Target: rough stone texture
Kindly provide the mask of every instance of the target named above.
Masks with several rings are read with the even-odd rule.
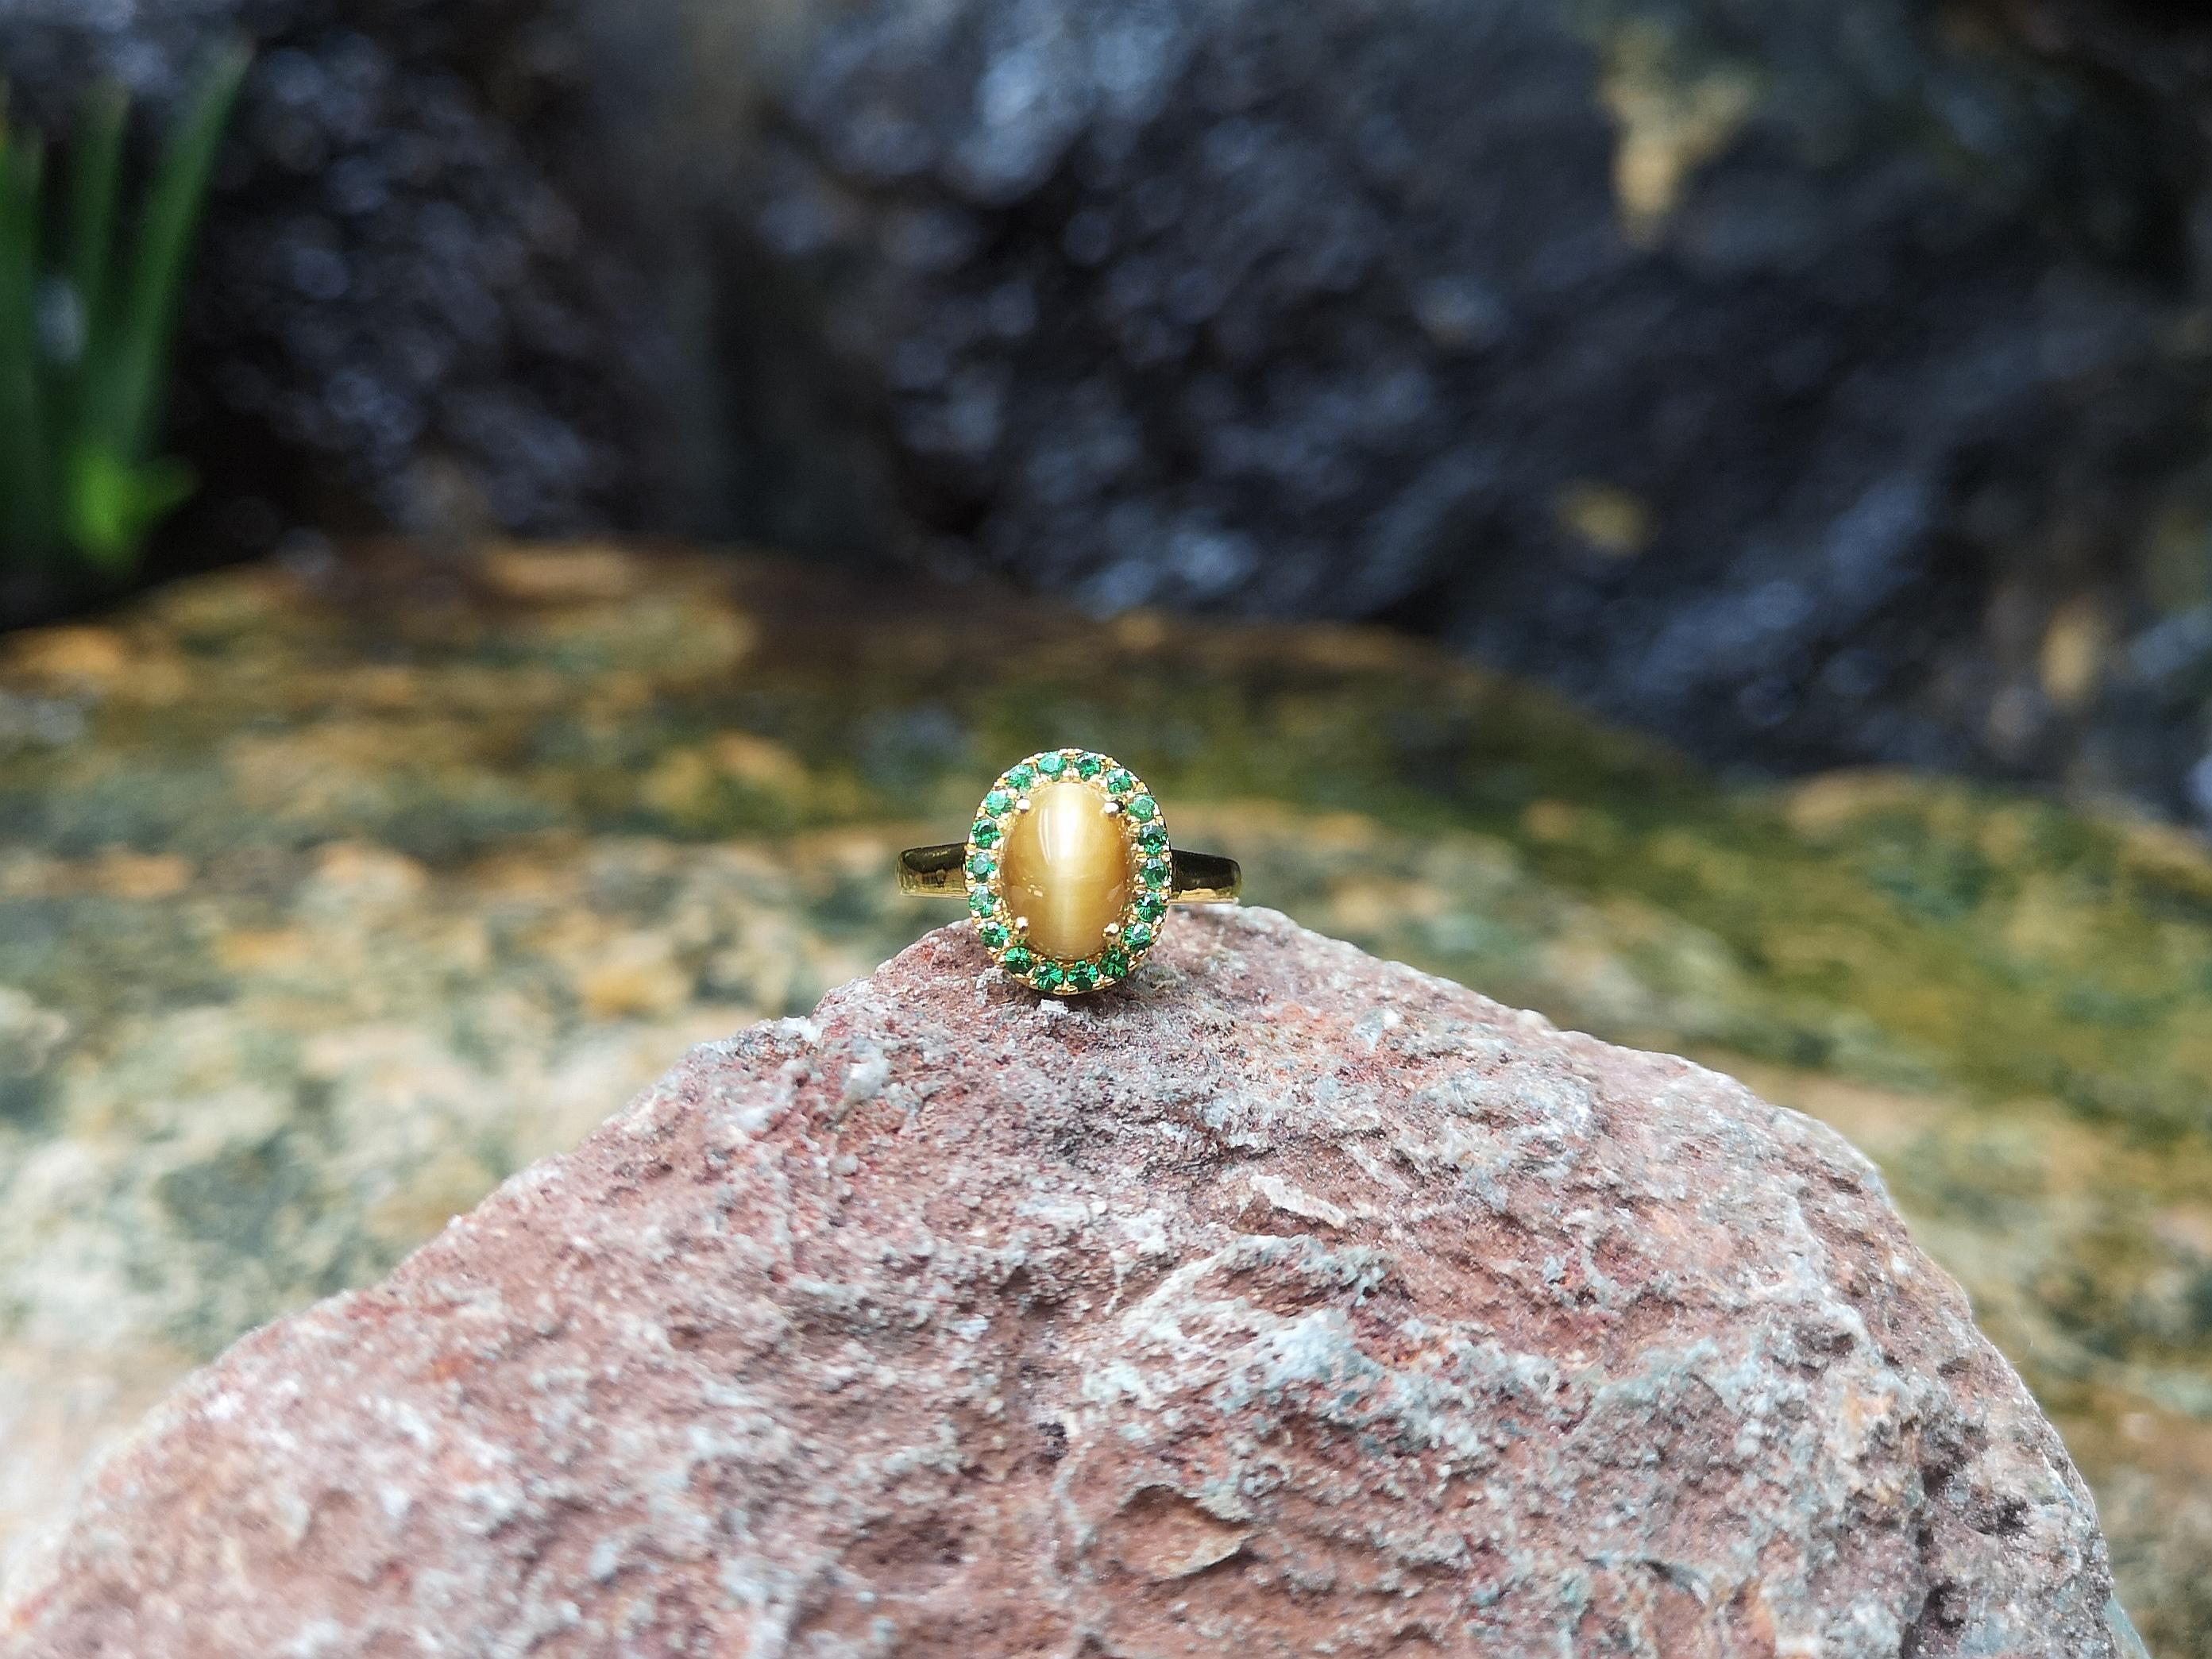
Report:
[[[1684,1060],[1611,1048],[1257,912],[1184,916],[1127,990],[1049,1006],[993,977],[966,929],[940,931],[814,1012],[707,1046],[571,1155],[527,1170],[375,1289],[340,1297],[252,1335],[179,1391],[102,1472],[1,1626],[11,1659],[84,1653],[380,1652],[432,1628],[465,1651],[739,1650],[757,1654],[1561,1653],[1875,1656],[2124,1654],[2092,1504],[2064,1453],[1948,1279],[1910,1243],[1872,1167],[1831,1132]]]
[[[1778,792],[1718,786],[1644,744],[1401,637],[1326,627],[1206,627],[1135,616],[1102,629],[1056,611],[836,579],[817,568],[597,546],[483,550],[459,593],[394,548],[321,574],[266,567],[174,584],[94,626],[32,631],[0,644],[0,1589],[27,1528],[64,1506],[85,1464],[189,1370],[254,1326],[383,1273],[517,1168],[566,1146],[694,1041],[793,1012],[897,951],[946,912],[896,895],[884,876],[897,848],[957,831],[988,775],[1012,757],[1071,738],[1138,761],[1187,842],[1242,857],[1255,894],[1314,927],[1620,1042],[1691,1054],[1837,1127],[1878,1163],[1917,1239],[1969,1290],[1980,1325],[2022,1371],[2096,1495],[2124,1603],[2160,1659],[2212,1658],[2212,854],[2166,830],[1923,778],[1835,774]]]
[[[819,305],[818,341],[886,436],[879,520],[1107,607],[1143,602],[1410,619],[1706,752],[1792,763],[1848,757],[2027,768],[2185,805],[2185,773],[2206,751],[2212,592],[2201,548],[2203,362],[2174,330],[2209,289],[2191,204],[2203,139],[2182,113],[2208,44],[2197,32],[2104,19],[2095,69],[2066,61],[2085,7],[1938,8],[1897,0],[1742,6],[1716,0],[1272,4],[1269,0],[872,0],[811,55],[762,171],[758,241]],[[2137,661],[2109,647],[2159,617],[2138,577],[2162,537],[2174,623]]]

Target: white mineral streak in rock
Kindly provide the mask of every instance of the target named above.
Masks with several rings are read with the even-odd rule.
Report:
[[[976,978],[981,953],[965,929],[940,932],[816,1012],[704,1048],[571,1156],[517,1177],[374,1290],[339,1297],[252,1335],[180,1389],[99,1474],[0,1623],[0,1651],[14,1656],[314,1654],[457,1653],[958,1656],[1433,1654],[1805,1656],[2112,1656],[2106,1554],[2088,1498],[2057,1440],[1945,1278],[1910,1244],[1871,1168],[1834,1134],[1682,1060],[1607,1048],[1250,911],[1181,917],[1130,988],[1040,1015],[1030,994]]]

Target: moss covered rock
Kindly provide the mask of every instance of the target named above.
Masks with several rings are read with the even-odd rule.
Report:
[[[1729,787],[1536,694],[1379,634],[1333,629],[1202,629],[1136,616],[1107,625],[1004,600],[863,588],[770,562],[574,546],[428,568],[396,549],[362,556],[322,583],[271,568],[180,584],[100,625],[26,634],[0,645],[0,1527],[49,1509],[82,1451],[137,1411],[149,1389],[275,1313],[381,1271],[521,1162],[575,1142],[615,1094],[653,1077],[685,1042],[811,1004],[949,914],[891,892],[890,852],[955,834],[996,767],[1043,744],[1084,743],[1128,758],[1170,805],[1179,840],[1241,856],[1252,894],[1316,927],[1617,1040],[1689,1052],[1842,1127],[1879,1160],[1900,1205],[2065,1431],[2103,1506],[2123,1595],[2161,1655],[2212,1655],[2212,856],[2173,833],[1938,782],[1854,774],[1781,789]]]

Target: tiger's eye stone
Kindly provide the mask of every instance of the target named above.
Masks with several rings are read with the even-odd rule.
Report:
[[[1105,797],[1088,784],[1073,779],[1039,786],[1030,792],[1032,811],[1013,817],[1000,857],[1001,888],[1009,912],[1029,920],[1027,943],[1036,952],[1065,961],[1095,956],[1105,945],[1105,927],[1119,920],[1130,896],[1129,861],[1120,821],[1104,813]]]

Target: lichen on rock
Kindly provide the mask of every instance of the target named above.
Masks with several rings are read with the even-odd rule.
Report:
[[[490,1650],[887,1653],[1553,1653],[2127,1655],[2093,1505],[2063,1449],[1948,1279],[1910,1241],[1872,1166],[1831,1131],[1684,1060],[1613,1048],[1252,910],[1182,917],[1128,987],[1077,1005],[1047,1004],[994,978],[964,929],[936,933],[814,1011],[706,1045],[571,1154],[527,1169],[377,1285],[277,1321],[189,1381],[99,1474],[0,1621],[9,1654],[361,1652],[428,1626]]]

